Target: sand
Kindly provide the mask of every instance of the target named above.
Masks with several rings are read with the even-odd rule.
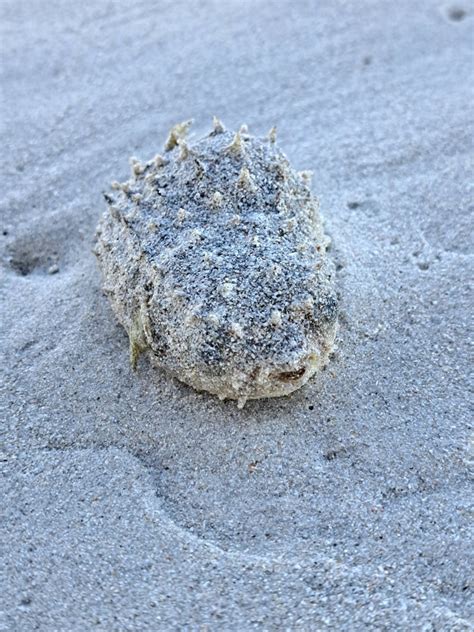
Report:
[[[1,198],[1,407],[3,423],[2,626],[11,631],[158,630],[472,630],[472,542],[469,538],[469,346],[472,189],[472,91],[474,9],[472,3],[411,2],[199,1],[55,2],[21,0],[1,2],[1,59],[2,185]],[[100,289],[101,279],[91,250],[94,230],[104,206],[102,193],[113,179],[126,179],[130,154],[147,160],[160,150],[171,124],[193,117],[197,134],[206,132],[215,113],[232,129],[244,122],[258,135],[277,124],[280,144],[295,168],[314,170],[313,191],[319,196],[337,267],[342,316],[337,350],[325,372],[288,398],[248,402],[243,411],[172,380],[141,359],[136,374],[129,367],[127,338]]]

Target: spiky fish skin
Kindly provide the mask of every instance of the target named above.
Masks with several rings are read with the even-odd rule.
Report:
[[[238,133],[227,132],[216,118],[211,134],[192,143],[185,139],[190,124],[182,123],[171,130],[164,155],[142,164],[133,159],[131,180],[122,184],[114,183],[112,192],[107,195],[108,207],[99,224],[95,250],[104,279],[104,289],[120,322],[129,334],[132,365],[146,351],[154,364],[192,387],[215,394],[222,399],[236,399],[241,407],[246,400],[286,395],[304,385],[327,361],[335,341],[338,311],[334,267],[326,252],[329,241],[323,231],[318,201],[311,193],[308,179],[295,172],[275,142],[274,128],[266,139],[249,135],[244,126]]]

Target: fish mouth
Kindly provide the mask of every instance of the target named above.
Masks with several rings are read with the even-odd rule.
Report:
[[[306,371],[306,367],[304,366],[300,368],[290,371],[286,371],[279,373],[272,373],[270,377],[279,381],[284,382],[293,382],[298,380],[304,375]]]
[[[308,354],[299,362],[297,366],[291,367],[286,367],[282,370],[271,372],[269,378],[273,381],[285,384],[290,384],[309,379],[322,364],[322,360],[321,355],[314,352]]]

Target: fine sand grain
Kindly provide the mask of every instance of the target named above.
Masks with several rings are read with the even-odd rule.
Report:
[[[79,2],[6,0],[0,3],[2,163],[1,218],[1,405],[3,440],[2,629],[18,632],[184,630],[470,630],[473,545],[469,538],[468,401],[472,194],[472,51],[474,11],[470,2],[317,2],[274,0]],[[249,401],[242,410],[163,375],[142,356],[136,374],[129,367],[127,337],[104,296],[92,246],[95,228],[105,205],[102,196],[113,179],[127,179],[129,155],[153,156],[172,124],[194,117],[196,134],[205,134],[213,112],[234,130],[245,120],[253,134],[265,134],[269,123],[278,125],[279,141],[295,169],[310,169],[337,267],[340,304],[338,348],[324,372],[287,398]]]

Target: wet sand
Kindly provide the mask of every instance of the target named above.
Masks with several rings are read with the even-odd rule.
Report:
[[[18,631],[153,630],[469,630],[472,611],[472,545],[468,537],[469,342],[472,191],[472,45],[474,16],[472,3],[402,2],[321,3],[280,1],[74,2],[3,2],[0,8],[2,69],[1,314],[1,394],[5,510],[2,606],[5,629]],[[127,338],[101,291],[101,280],[92,251],[94,229],[104,208],[102,193],[112,180],[125,180],[131,154],[147,160],[160,150],[171,124],[193,117],[196,135],[207,131],[214,113],[232,129],[244,122],[258,135],[277,124],[280,144],[295,168],[314,170],[313,191],[318,195],[337,268],[342,316],[337,348],[329,366],[304,388],[286,398],[248,402],[243,410],[174,381],[141,360],[136,374],[129,367]]]

